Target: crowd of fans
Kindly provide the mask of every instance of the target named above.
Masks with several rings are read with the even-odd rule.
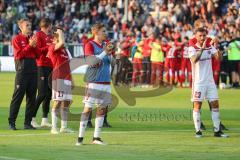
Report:
[[[208,37],[216,38],[221,42],[225,41],[232,42],[237,41],[239,46],[240,24],[240,0],[128,0],[128,11],[126,15],[124,10],[125,0],[37,0],[33,1],[23,0],[0,0],[0,42],[6,43],[10,42],[12,36],[18,32],[16,21],[21,17],[26,17],[32,20],[33,30],[37,31],[39,21],[41,17],[49,17],[53,22],[55,26],[62,26],[66,32],[66,38],[68,43],[82,43],[84,38],[91,37],[90,28],[93,23],[100,22],[106,24],[109,33],[109,37],[117,44],[116,59],[117,57],[117,71],[118,73],[115,82],[116,85],[126,84],[127,85],[133,83],[135,86],[136,77],[143,76],[136,83],[140,83],[146,85],[153,85],[157,75],[151,75],[151,71],[152,67],[150,63],[146,64],[147,61],[151,62],[151,59],[141,62],[143,69],[139,68],[128,60],[132,57],[134,63],[134,56],[137,52],[145,52],[141,54],[151,54],[153,42],[161,45],[164,57],[161,61],[163,68],[159,69],[165,75],[158,73],[160,84],[162,78],[166,78],[166,80],[173,84],[184,85],[185,79],[185,71],[181,70],[181,60],[183,56],[184,48],[179,46],[186,46],[188,40],[192,38],[194,33],[193,23],[198,19],[205,19],[208,30]],[[173,67],[166,61],[170,53],[174,53],[177,49],[175,56],[179,59],[178,67]],[[229,77],[228,83],[232,85],[232,75],[230,69],[227,74]],[[215,79],[216,83],[219,84],[220,66]],[[234,81],[239,81],[239,71],[233,71],[236,72]],[[143,42],[142,51],[137,46]],[[222,49],[227,54],[226,47]],[[191,83],[190,77],[187,82]],[[135,68],[135,73],[132,69]]]

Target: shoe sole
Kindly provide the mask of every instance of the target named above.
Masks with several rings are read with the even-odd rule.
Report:
[[[70,132],[60,131],[60,133],[76,133],[73,131],[74,132]]]
[[[82,143],[78,143],[78,142],[74,145],[78,146],[82,146],[84,144]]]
[[[213,137],[220,138],[228,138],[230,136],[228,135],[222,135],[220,136],[215,136]]]
[[[51,126],[49,125],[42,125],[39,127],[52,127],[52,124]]]
[[[92,144],[97,145],[108,145],[106,143],[102,143],[92,142]]]
[[[41,126],[32,126],[36,128],[41,128]]]

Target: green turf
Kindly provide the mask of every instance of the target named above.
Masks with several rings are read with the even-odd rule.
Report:
[[[207,127],[207,131],[204,132],[204,138],[200,139],[195,139],[191,111],[192,106],[190,100],[191,89],[174,89],[170,92],[164,95],[153,97],[137,98],[136,105],[130,106],[120,99],[117,106],[109,115],[109,121],[114,127],[110,129],[103,129],[102,138],[109,144],[106,146],[96,146],[90,144],[93,133],[93,129],[87,129],[85,141],[86,145],[78,147],[74,145],[77,138],[77,133],[71,134],[49,135],[49,129],[45,128],[34,131],[30,131],[22,130],[23,126],[24,111],[25,102],[23,102],[17,121],[17,128],[22,129],[17,131],[9,131],[7,121],[9,106],[13,90],[14,80],[14,73],[0,73],[0,159],[22,159],[45,160],[86,159],[121,160],[131,159],[129,160],[140,159],[201,159],[239,159],[240,155],[240,106],[239,102],[240,94],[240,90],[219,90],[222,122],[231,130],[226,132],[231,138],[221,139],[213,137],[210,113],[207,105],[205,102],[202,117]],[[79,119],[78,115],[81,111],[83,106],[82,102],[82,96],[74,96],[74,100],[71,110],[72,115],[70,119]],[[79,121],[71,121],[69,126],[77,131],[79,125]],[[82,77],[78,75],[74,75],[76,85],[82,84]],[[38,122],[41,118],[41,108],[38,114]],[[118,97],[114,89],[113,94]],[[128,96],[129,101],[133,96]]]

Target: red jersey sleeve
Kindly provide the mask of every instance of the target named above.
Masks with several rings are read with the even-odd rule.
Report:
[[[22,42],[17,38],[19,37],[15,37],[14,39],[13,37],[12,43],[14,51],[14,55],[15,59],[21,59],[23,58],[31,51],[32,47],[28,44],[24,47],[22,47],[20,43]]]
[[[193,38],[189,40],[189,46],[193,46],[197,43],[197,39],[195,38]]]
[[[84,47],[84,52],[85,56],[89,56],[94,55],[94,49],[93,45],[89,42],[85,44]]]
[[[49,46],[48,49],[47,57],[51,58],[52,54],[53,55],[55,47],[55,44],[53,44]]]
[[[37,38],[37,45],[38,51],[42,53],[42,54],[46,54],[48,50],[48,46],[44,46],[44,38],[43,40],[44,37],[39,33],[36,34]]]
[[[212,38],[208,37],[207,38],[206,43],[206,47],[211,47]]]
[[[197,44],[197,39],[195,38],[193,38],[189,40],[189,46],[195,46],[196,42]],[[211,46],[211,41],[213,40],[209,37],[207,37],[206,42],[206,46],[209,47]]]

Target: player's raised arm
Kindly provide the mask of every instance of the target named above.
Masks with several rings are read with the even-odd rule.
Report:
[[[200,59],[204,50],[206,47],[207,42],[206,35],[206,30],[203,28],[198,28],[196,32],[197,44],[196,44],[199,49],[200,50],[195,50],[195,51],[194,55],[192,52],[191,54],[191,50],[190,48],[189,56],[191,60],[193,63],[197,63]]]
[[[213,57],[217,60],[220,60],[221,62],[222,58],[222,53],[218,48],[219,41],[218,38],[213,38],[215,39],[212,39],[211,43],[210,41],[211,47],[211,53],[213,53]]]
[[[223,57],[222,54],[222,52],[214,47],[212,47],[212,49],[214,52],[213,51],[214,55],[213,53],[214,58],[221,61]]]
[[[56,44],[55,45],[54,51],[55,50],[57,50],[63,47],[65,43],[65,40],[63,31],[61,29],[57,29],[56,34],[58,34],[58,39]]]
[[[205,46],[203,49],[202,47],[199,51],[195,51],[196,53],[191,56],[190,57],[190,58],[193,63],[197,63],[200,59],[204,50]],[[194,52],[190,49],[192,48],[189,48],[190,56],[191,54],[191,52]],[[204,41],[204,43],[205,43],[205,42]]]

